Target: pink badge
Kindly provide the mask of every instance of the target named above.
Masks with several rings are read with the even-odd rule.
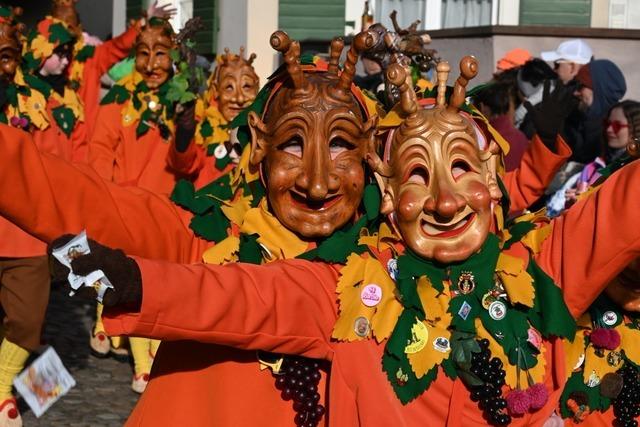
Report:
[[[375,284],[369,284],[364,287],[361,292],[361,300],[363,304],[369,307],[373,307],[379,304],[381,300],[382,296],[382,291],[381,287]]]

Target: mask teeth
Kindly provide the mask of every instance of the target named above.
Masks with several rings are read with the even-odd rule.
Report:
[[[286,64],[287,70],[296,91],[305,91],[308,86],[308,82],[305,77],[300,62],[300,44],[296,41],[292,41],[286,33],[280,30],[273,33],[270,39],[270,43],[272,48],[284,54],[284,60]]]
[[[330,74],[331,73],[337,76],[339,69],[339,60],[343,50],[344,46],[344,41],[341,36],[333,39],[331,43],[330,54],[330,58],[328,70]]]
[[[414,115],[418,112],[418,105],[417,98],[410,81],[411,77],[406,71],[404,67],[398,63],[394,63],[389,66],[386,72],[386,77],[388,81],[399,88],[400,94],[400,105],[401,111],[406,118]]]
[[[465,56],[460,62],[460,75],[456,81],[452,95],[450,100],[448,110],[456,111],[464,104],[466,96],[466,88],[470,80],[476,76],[478,71],[478,62],[474,56]]]
[[[343,65],[343,71],[340,75],[339,81],[332,92],[340,98],[344,98],[349,95],[351,86],[356,70],[356,65],[359,55],[364,51],[369,49],[375,45],[378,39],[378,35],[376,33],[369,31],[363,31],[354,37],[346,59]]]
[[[437,91],[437,107],[444,107],[446,104],[446,86],[450,69],[448,62],[442,61],[437,64],[436,73],[437,71],[437,82],[438,86]]]

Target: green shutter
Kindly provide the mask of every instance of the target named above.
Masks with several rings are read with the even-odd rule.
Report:
[[[193,17],[199,16],[202,19],[203,29],[196,34],[196,46],[197,50],[200,54],[207,55],[216,54],[217,38],[217,34],[219,30],[217,12],[218,0],[194,0],[193,5]]]
[[[279,28],[287,32],[289,36],[296,40],[328,40],[336,36],[340,36],[344,35],[345,19],[345,0],[279,0]]]
[[[127,22],[132,19],[137,19],[141,16],[141,12],[143,11],[143,0],[126,0],[126,12]]]
[[[520,0],[520,25],[527,25],[568,26],[581,27],[589,27],[591,20],[591,0]]]

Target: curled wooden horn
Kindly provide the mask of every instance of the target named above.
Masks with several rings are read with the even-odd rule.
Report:
[[[250,65],[252,65],[254,61],[257,56],[255,53],[251,53],[248,59],[247,58],[247,63]]]
[[[410,77],[404,68],[400,64],[394,63],[389,66],[386,72],[386,77],[388,81],[399,88],[400,92],[400,103],[401,111],[405,117],[416,114],[418,110],[418,105],[417,98],[412,86],[408,81]]]
[[[342,51],[344,47],[344,41],[342,37],[337,37],[332,40],[330,50],[330,58],[329,63],[328,72],[337,75],[338,73],[338,69],[339,61]]]
[[[465,102],[466,92],[466,87],[470,79],[474,78],[477,74],[478,70],[478,61],[472,56],[465,56],[460,62],[460,75],[455,83],[454,89],[449,102],[449,110],[457,111],[461,105]]]
[[[353,40],[345,61],[343,67],[343,72],[341,73],[339,81],[334,90],[334,94],[344,98],[344,97],[349,96],[351,85],[356,72],[356,66],[358,59],[360,53],[374,46],[378,39],[378,34],[370,31],[363,31],[356,35]]]
[[[300,44],[296,41],[292,41],[284,31],[278,30],[271,35],[270,42],[272,48],[284,54],[284,60],[287,66],[287,71],[291,79],[296,90],[304,90],[307,86],[307,82],[300,64]]]
[[[450,69],[448,62],[444,61],[440,61],[437,65],[436,69],[437,77],[437,82],[438,86],[437,91],[437,106],[444,107],[446,100],[446,86]]]

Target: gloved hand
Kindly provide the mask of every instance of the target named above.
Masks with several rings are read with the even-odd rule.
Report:
[[[176,131],[175,142],[176,150],[181,153],[185,151],[195,134],[196,125],[195,114],[195,102],[188,102],[190,103],[178,105],[176,109],[177,114],[176,121]]]
[[[546,146],[552,151],[556,152],[556,138],[562,129],[566,118],[577,105],[578,101],[574,96],[572,89],[559,83],[555,87],[554,91],[550,93],[550,80],[544,81],[543,92],[543,97],[541,102],[534,106],[528,101],[524,101],[524,106],[530,115],[537,134]]]
[[[98,269],[102,270],[113,286],[113,290],[108,288],[103,298],[103,306],[108,307],[122,306],[138,311],[142,302],[142,282],[141,273],[135,261],[131,258],[126,256],[122,250],[109,248],[91,239],[87,239],[91,253],[74,258],[71,263],[72,269],[75,274],[85,276]],[[47,250],[50,260],[52,279],[69,285],[67,278],[70,270],[51,255],[54,249],[63,246],[75,236],[66,234],[51,242]],[[83,287],[77,293],[86,297],[95,299],[97,295],[95,288]]]

